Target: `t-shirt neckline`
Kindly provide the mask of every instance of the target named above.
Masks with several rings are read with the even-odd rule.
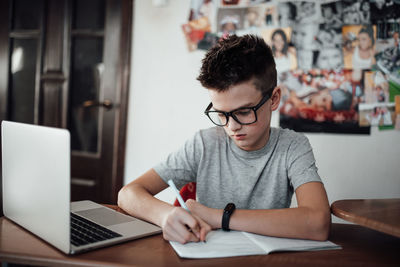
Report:
[[[242,157],[251,158],[255,158],[265,154],[265,153],[273,147],[276,142],[277,137],[278,133],[278,129],[276,128],[271,127],[270,130],[270,134],[269,139],[265,146],[258,150],[251,151],[247,151],[242,149],[237,146],[231,138],[227,135],[226,136],[228,144],[228,145],[233,152],[238,155]]]

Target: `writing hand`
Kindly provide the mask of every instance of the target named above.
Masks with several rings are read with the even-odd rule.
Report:
[[[212,229],[207,223],[197,216],[192,214],[180,207],[174,207],[167,215],[161,226],[163,230],[163,235],[164,239],[172,241],[176,241],[181,243],[205,241],[206,234]]]

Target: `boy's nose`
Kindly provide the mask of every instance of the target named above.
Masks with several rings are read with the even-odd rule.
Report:
[[[242,127],[242,125],[236,121],[231,117],[230,117],[228,121],[228,124],[225,126],[231,131],[236,131]]]

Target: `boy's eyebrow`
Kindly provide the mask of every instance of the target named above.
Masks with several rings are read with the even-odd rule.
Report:
[[[244,104],[236,108],[229,111],[225,111],[221,110],[215,108],[213,104],[212,107],[215,111],[224,112],[231,112],[236,110],[242,108],[252,107],[256,105],[255,103],[255,105],[251,103],[248,103]]]

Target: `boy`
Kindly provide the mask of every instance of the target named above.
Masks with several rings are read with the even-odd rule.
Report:
[[[167,240],[173,240],[181,243],[203,241],[210,230],[219,228],[246,231],[264,235],[321,240],[327,240],[330,224],[330,210],[325,190],[318,175],[312,150],[306,137],[289,130],[270,128],[271,111],[278,109],[281,93],[280,88],[276,87],[277,79],[275,64],[271,49],[261,38],[249,35],[243,37],[231,36],[221,41],[206,53],[198,79],[209,92],[211,102],[204,113],[218,126],[200,131],[179,150],[169,155],[166,161],[160,164],[121,189],[118,198],[118,205],[128,213],[152,222],[163,228],[163,237]],[[168,179],[173,179],[178,188],[191,181],[197,182],[197,201],[191,199],[186,202],[190,213],[179,207],[174,207],[153,197],[157,193],[166,188]],[[289,208],[293,191],[295,190],[298,204],[298,208]]]

